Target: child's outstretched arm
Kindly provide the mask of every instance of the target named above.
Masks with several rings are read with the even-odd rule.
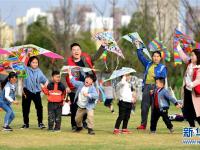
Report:
[[[76,78],[72,76],[71,71],[69,68],[68,71],[67,71],[69,75],[69,78],[74,87],[78,88],[78,87],[83,85],[84,83],[80,81],[78,81],[75,79]]]
[[[166,90],[166,92],[164,94],[165,98],[172,102],[177,108],[182,108],[182,105],[178,103],[176,99],[173,97],[172,98],[172,94],[171,96],[168,90]]]
[[[40,84],[41,86],[42,91],[45,95],[49,95],[49,91],[45,85],[44,84]]]

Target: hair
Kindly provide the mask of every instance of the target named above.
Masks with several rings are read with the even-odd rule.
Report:
[[[158,80],[161,84],[162,82],[164,86],[165,84],[165,78],[161,77],[159,77],[155,78],[155,82],[156,81]]]
[[[74,46],[79,46],[81,49],[81,47],[78,43],[74,43],[70,45],[71,51]]]
[[[153,58],[154,54],[160,54],[158,55],[162,58],[161,52],[159,51],[153,51],[152,56]]]
[[[53,71],[52,72],[52,77],[56,75],[60,75],[60,72],[56,70],[55,70]]]
[[[27,66],[30,67],[32,61],[35,59],[38,61],[38,67],[39,65],[39,60],[37,56],[34,56],[30,57],[28,61]]]
[[[94,83],[96,80],[96,76],[92,74],[87,74],[89,75],[86,75],[85,79],[88,78],[92,79]]]
[[[1,89],[3,89],[9,80],[10,82],[10,79],[16,77],[17,79],[17,73],[13,72],[10,72],[7,78],[2,82],[1,83]]]
[[[195,56],[196,54],[197,60],[196,65],[200,65],[200,49],[193,49],[192,52],[194,52]]]

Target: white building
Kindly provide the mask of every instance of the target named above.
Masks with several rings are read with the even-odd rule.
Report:
[[[48,14],[44,12],[39,8],[32,8],[28,10],[27,11],[26,15],[22,17],[18,17],[16,20],[16,30],[15,41],[24,41],[26,39],[27,33],[27,26],[36,21],[38,17],[48,16],[46,15]]]

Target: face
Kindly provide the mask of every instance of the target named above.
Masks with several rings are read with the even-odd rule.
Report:
[[[38,66],[38,60],[37,59],[33,59],[31,63],[30,64],[31,68],[36,69]]]
[[[84,83],[86,87],[91,86],[93,84],[93,80],[92,79],[88,77],[89,78],[86,78]]]
[[[194,64],[196,64],[197,60],[197,57],[194,52],[192,52],[190,58],[191,58],[191,62]]]
[[[164,87],[163,83],[160,82],[160,80],[156,80],[156,84],[157,88],[163,88]]]
[[[153,63],[158,64],[160,63],[161,59],[160,55],[158,53],[154,53],[154,56],[153,54],[152,59]]]
[[[128,74],[124,76],[126,76],[126,81],[130,81],[131,80],[131,76],[132,75]]]
[[[82,52],[80,47],[78,46],[73,46],[71,52],[72,50],[72,57],[77,60],[80,59],[81,55],[81,51]]]
[[[15,84],[17,81],[17,77],[12,77],[11,79],[10,77],[10,82],[11,84]]]
[[[52,77],[52,81],[58,83],[62,80],[61,79],[60,75],[55,75]]]

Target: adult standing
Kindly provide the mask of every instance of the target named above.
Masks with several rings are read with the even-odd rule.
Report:
[[[100,46],[100,47],[95,54],[91,56],[86,53],[82,52],[81,46],[77,43],[74,43],[70,45],[71,51],[71,56],[67,58],[67,65],[72,66],[86,67],[91,68],[93,69],[94,67],[93,62],[94,64],[94,61],[98,60],[102,54],[104,50],[104,46]],[[71,113],[71,124],[72,130],[76,130],[76,125],[75,118],[77,109],[77,105],[74,98],[75,98],[76,89],[72,84],[70,81],[68,74],[66,77],[66,81],[68,86],[69,87],[67,92],[69,93],[71,103],[70,107]],[[83,81],[84,81],[84,77],[88,74],[95,74],[95,72],[93,71],[86,73],[79,71],[74,71],[74,73],[72,69],[72,73],[76,80]],[[84,120],[83,123],[84,127],[88,126],[87,125]],[[84,119],[85,121],[87,117],[85,115]]]
[[[185,54],[180,46],[180,44],[178,44],[177,48],[179,55],[185,64],[187,64],[187,68],[185,73],[183,82],[184,94],[183,110],[183,114],[186,119],[191,127],[195,127],[195,120],[197,121],[200,126],[200,99],[199,95],[195,93],[195,86],[199,85],[200,83],[200,49],[194,49],[191,54],[191,57],[189,57]]]
[[[152,60],[147,59],[144,55],[143,51],[145,47],[144,47],[142,43],[137,40],[136,39],[135,44],[137,48],[137,54],[138,58],[141,62],[145,68],[143,80],[143,84],[142,88],[143,92],[141,106],[141,125],[136,128],[138,129],[145,130],[147,125],[148,115],[149,109],[151,105],[152,102],[150,94],[150,91],[154,89],[155,85],[155,78],[161,77],[166,78],[167,76],[167,70],[165,65],[161,64],[161,52],[159,51],[154,51],[152,54]]]

